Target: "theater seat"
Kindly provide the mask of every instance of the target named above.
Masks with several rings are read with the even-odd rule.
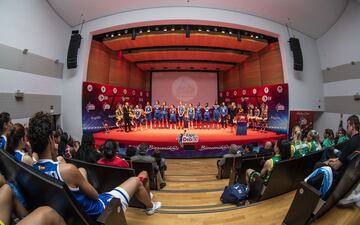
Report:
[[[267,157],[262,157],[250,158],[242,159],[239,163],[235,172],[236,172],[235,179],[235,183],[247,184],[246,183],[246,170],[249,169],[253,169],[260,172],[263,166],[263,162],[270,158],[270,156]],[[229,183],[230,186],[233,183]]]
[[[99,224],[120,225],[127,224],[119,201],[115,199],[109,205],[100,217],[101,221],[95,221],[85,214],[73,196],[66,184],[41,172],[35,170],[31,167],[25,164],[16,162],[12,155],[4,151],[0,151],[0,162],[4,167],[4,174],[7,180],[10,181],[15,182],[21,191],[30,209],[33,210],[38,207],[43,206],[49,206],[58,212],[63,218],[68,225],[95,225]]]
[[[148,173],[150,184],[150,189],[155,190],[160,190],[160,176],[159,171],[156,171],[152,163],[148,162],[138,162],[132,161],[132,167],[135,171],[135,172],[137,176],[140,172],[145,171]]]
[[[100,193],[107,192],[112,190],[131,177],[135,176],[135,170],[130,168],[124,168],[112,166],[96,164],[94,163],[90,163],[74,159],[65,158],[66,162],[74,165],[79,168],[84,168],[87,172],[88,179],[90,184]],[[134,196],[130,199],[129,206],[133,207],[142,208],[146,207]]]

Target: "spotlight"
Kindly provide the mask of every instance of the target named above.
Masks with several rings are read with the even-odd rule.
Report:
[[[148,33],[151,32],[150,28],[148,28],[147,31]]]
[[[155,27],[155,30],[158,31],[159,31],[159,27]]]
[[[186,38],[190,38],[190,29],[188,25],[186,27],[186,32],[185,30],[186,36]]]
[[[22,53],[25,55],[28,54],[28,49],[25,48],[25,50],[24,48]]]
[[[125,30],[124,33],[127,34],[128,32],[128,30]]]
[[[180,29],[182,32],[184,29],[184,27],[182,25]]]
[[[141,28],[139,31],[140,34],[143,32]]]
[[[225,31],[223,30],[222,29],[221,33],[225,34]]]
[[[200,33],[202,31],[201,27],[199,27],[198,30]]]
[[[121,36],[121,34],[122,33],[118,32],[117,36]]]
[[[175,31],[175,28],[173,27],[172,26],[171,31]]]
[[[165,32],[167,32],[167,28],[166,27],[162,30]]]
[[[216,27],[213,29],[215,33],[216,32],[218,31]]]
[[[229,34],[232,35],[232,31],[229,31]]]
[[[258,39],[259,38],[256,34],[255,38]]]
[[[210,32],[210,30],[208,29],[206,29],[206,32]]]
[[[109,34],[104,35],[108,38],[109,36]]]
[[[136,38],[136,36],[137,34],[135,29],[132,29],[132,31],[131,40],[135,40]]]
[[[241,41],[241,34],[239,30],[237,33],[237,40],[240,41]]]
[[[249,36],[252,38],[255,36],[252,34]]]
[[[114,34],[111,34],[112,39],[114,36]]]

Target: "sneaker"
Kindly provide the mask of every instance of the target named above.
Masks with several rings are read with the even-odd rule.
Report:
[[[146,209],[145,208],[145,213],[148,215],[152,215],[161,208],[161,202],[152,202],[153,206],[152,208]]]
[[[358,193],[354,191],[350,194],[350,195],[342,199],[338,202],[341,205],[346,205],[351,204],[356,202],[356,203],[360,201],[360,193]]]

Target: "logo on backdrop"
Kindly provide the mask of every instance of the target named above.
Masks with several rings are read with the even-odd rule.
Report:
[[[117,94],[117,88],[114,87],[113,89],[113,93],[116,94]]]
[[[280,93],[284,92],[283,91],[283,87],[282,86],[278,86],[277,88],[277,92]]]
[[[106,87],[104,86],[101,87],[101,92],[104,93],[106,92]]]
[[[196,97],[198,92],[198,87],[196,83],[192,78],[184,76],[182,76],[178,78],[172,83],[172,88],[171,86],[173,96],[179,100],[184,101],[190,101]]]
[[[92,92],[93,88],[93,87],[90,83],[87,87],[88,92]]]
[[[277,112],[282,111],[286,110],[285,109],[285,106],[279,103],[276,105],[276,110]]]

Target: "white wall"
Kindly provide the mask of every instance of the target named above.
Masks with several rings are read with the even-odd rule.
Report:
[[[294,32],[300,40],[304,58],[304,72],[295,74],[292,68],[293,62],[292,55],[287,41],[289,38],[286,27],[268,20],[248,15],[228,11],[204,8],[174,7],[170,8],[159,8],[149,9],[127,12],[105,17],[85,23],[83,29],[82,34],[83,38],[78,60],[79,65],[74,74],[68,74],[64,77],[63,112],[62,111],[64,128],[78,138],[81,134],[81,98],[81,82],[85,80],[91,39],[90,33],[99,30],[103,31],[110,27],[118,29],[120,25],[147,21],[170,20],[216,20],[215,22],[229,23],[258,28],[270,32],[279,34],[279,42],[282,55],[285,80],[289,83],[290,89],[290,109],[318,110],[319,98],[321,103],[323,99],[322,80],[320,65],[316,44],[314,40],[300,33]]]
[[[332,68],[341,65],[348,64],[352,61],[356,62],[360,61],[360,46],[359,42],[360,32],[360,1],[350,0],[343,14],[330,30],[317,40],[317,44],[320,57],[321,65],[321,69]],[[343,96],[353,96],[356,92],[360,93],[360,71],[357,71],[359,79],[343,80],[332,82],[324,83],[323,87],[324,91],[324,97]],[[337,129],[339,123],[340,113],[323,112],[325,113],[320,114],[315,122],[314,126],[319,132],[323,132],[325,128]],[[344,115],[344,124],[346,124],[346,120],[349,114]],[[343,74],[339,74],[340,77]]]
[[[324,69],[328,67],[330,68],[336,66],[350,63],[352,61],[360,61],[360,45],[359,41],[360,37],[360,1],[350,0],[348,5],[343,14],[336,23],[330,30],[317,40],[317,42],[321,63],[321,68]]]
[[[30,54],[36,54],[53,60],[58,59],[62,62],[65,62],[69,40],[71,33],[71,28],[60,18],[56,14],[45,0],[0,0],[0,43],[9,46],[19,49],[28,49]],[[28,94],[58,95],[62,95],[62,79],[53,78],[34,74],[21,72],[12,70],[0,69],[0,93],[14,93],[18,88]]]

